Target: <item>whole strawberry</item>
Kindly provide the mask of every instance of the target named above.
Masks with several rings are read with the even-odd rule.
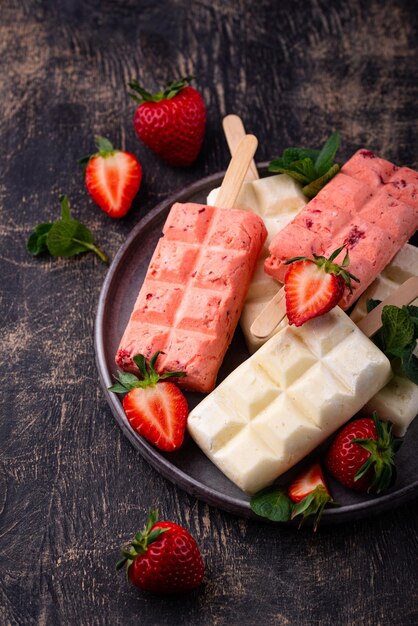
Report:
[[[346,269],[349,264],[349,256],[347,251],[341,266],[334,262],[336,258],[343,250],[344,246],[334,251],[329,258],[313,254],[313,258],[303,257],[295,257],[287,260],[284,264],[291,264],[284,278],[286,305],[286,311],[289,323],[299,327],[310,319],[325,314],[337,305],[343,294],[345,287],[352,291],[351,280],[359,282],[358,278],[349,273]]]
[[[172,166],[186,167],[191,165],[199,154],[203,141],[206,122],[206,108],[200,93],[188,85],[192,78],[191,76],[168,84],[163,91],[152,94],[141,87],[135,79],[128,84],[135,92],[129,95],[139,104],[134,115],[134,128],[139,138],[153,151],[160,157]]]
[[[157,593],[172,593],[188,591],[197,587],[201,584],[204,574],[204,564],[196,542],[187,530],[174,523],[164,521],[158,522],[158,512],[150,510],[148,520],[144,531],[137,533],[131,544],[131,550],[121,550],[124,557],[115,567],[118,571],[126,565],[127,574],[130,581],[140,589]]]
[[[375,412],[372,418],[360,418],[346,424],[339,432],[331,445],[326,458],[326,466],[329,472],[341,483],[347,487],[357,491],[379,493],[391,485],[395,477],[394,455],[402,443],[400,439],[392,438],[392,424],[378,419]]]

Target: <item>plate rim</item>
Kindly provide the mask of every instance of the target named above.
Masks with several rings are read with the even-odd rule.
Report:
[[[193,194],[209,186],[216,186],[225,174],[224,170],[200,179],[178,190],[161,201],[136,223],[117,252],[109,268],[101,288],[94,325],[94,339],[95,359],[100,381],[106,400],[119,427],[134,447],[148,463],[165,478],[188,493],[210,505],[230,513],[262,522],[268,521],[253,512],[248,501],[224,494],[192,477],[174,464],[132,429],[126,418],[119,398],[107,389],[113,383],[106,364],[105,345],[103,327],[108,297],[121,262],[130,251],[131,245],[140,232],[152,227],[152,223],[159,218],[161,213],[176,202],[184,202]],[[396,491],[368,499],[364,501],[324,510],[322,523],[337,523],[371,516],[408,501],[418,494],[418,476],[415,481]],[[256,165],[261,174],[266,171],[268,163],[263,162]]]

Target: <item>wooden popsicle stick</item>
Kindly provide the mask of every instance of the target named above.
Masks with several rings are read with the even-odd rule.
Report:
[[[229,208],[233,207],[238,196],[246,175],[248,168],[258,146],[258,142],[255,136],[251,135],[246,135],[240,142],[231,160],[216,199],[216,206],[220,207]]]
[[[234,155],[239,144],[246,134],[243,122],[238,115],[230,114],[223,118],[223,128],[230,152],[232,157]],[[247,181],[251,181],[259,179],[259,176],[256,165],[254,160],[252,159],[244,180]]]
[[[269,336],[286,315],[285,291],[283,287],[276,294],[268,303],[254,321],[250,329],[251,334],[261,339]]]
[[[392,305],[400,307],[409,304],[418,297],[418,277],[412,277],[406,281],[395,291],[384,300],[361,320],[357,325],[360,330],[367,336],[370,338],[378,331],[382,324],[381,319],[382,308],[387,305]]]
[[[371,337],[378,331],[382,324],[381,319],[382,308],[387,305],[392,305],[400,307],[409,304],[418,297],[418,277],[412,277],[406,281],[361,320],[357,325],[360,330],[368,337]],[[264,338],[269,336],[286,315],[284,292],[283,287],[269,302],[254,321],[251,327],[250,332],[258,338]]]

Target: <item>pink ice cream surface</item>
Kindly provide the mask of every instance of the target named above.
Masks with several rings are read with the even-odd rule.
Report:
[[[267,234],[262,220],[256,215],[246,211],[218,208],[190,203],[182,204],[176,203],[171,209],[148,269],[116,356],[116,364],[125,371],[138,372],[132,357],[141,353],[148,359],[158,350],[165,352],[157,360],[158,371],[184,371],[188,375],[177,380],[178,384],[190,390],[208,392],[214,388],[218,371],[237,325],[255,265]]]
[[[408,168],[400,168],[387,161],[377,157],[370,151],[361,149],[343,166],[341,170],[295,218],[274,237],[269,247],[270,255],[265,262],[265,272],[283,282],[288,267],[282,263],[287,259],[296,256],[329,255],[340,246],[345,245],[349,252],[350,263],[349,271],[360,279],[360,283],[352,282],[353,294],[346,290],[339,304],[346,310],[367,288],[418,228],[418,173]],[[337,262],[342,260],[344,251]]]

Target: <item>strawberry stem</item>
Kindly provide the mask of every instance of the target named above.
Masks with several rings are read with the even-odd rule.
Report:
[[[96,246],[87,242],[78,240],[79,239],[74,238],[73,241],[77,243],[81,244],[93,252],[98,256],[100,260],[106,264],[110,263],[105,253]]]
[[[325,507],[328,504],[336,504],[327,490],[324,485],[318,485],[315,489],[301,500],[301,501],[294,505],[291,516],[293,520],[297,515],[302,515],[299,527],[300,528],[307,517],[311,516],[315,516],[313,530],[316,532]]]
[[[135,388],[144,388],[154,386],[160,381],[172,377],[185,377],[187,372],[177,371],[166,372],[160,375],[155,369],[155,365],[159,355],[164,353],[158,350],[152,357],[148,364],[143,354],[139,354],[133,357],[133,361],[138,368],[142,379],[132,373],[120,372],[115,376],[117,383],[108,388],[115,393],[125,393]]]
[[[162,534],[168,530],[168,528],[159,528],[152,530],[153,526],[158,522],[158,510],[151,510],[150,508],[146,525],[143,531],[136,533],[134,540],[129,544],[133,547],[128,550],[121,549],[121,552],[124,558],[119,561],[116,565],[116,570],[118,571],[126,565],[126,571],[128,572],[129,568],[132,564],[134,559],[145,552],[150,544],[157,540],[160,536]]]
[[[312,258],[304,256],[293,257],[283,262],[284,265],[288,265],[295,262],[302,261],[310,261],[319,267],[322,268],[325,273],[333,274],[337,276],[341,276],[349,290],[352,294],[352,288],[351,281],[360,282],[358,278],[344,269],[350,264],[348,250],[347,250],[343,261],[341,265],[333,262],[340,253],[344,250],[345,246],[341,246],[332,253],[329,258],[314,254]]]
[[[360,438],[352,439],[352,443],[357,443],[371,454],[355,474],[354,480],[358,481],[370,471],[372,475],[367,492],[379,493],[385,490],[392,484],[395,473],[395,468],[394,457],[402,442],[401,440],[393,437],[392,432],[392,424],[379,419],[376,412],[373,412],[373,418],[376,430],[377,439],[370,438],[362,439]]]
[[[152,94],[141,87],[136,79],[131,80],[128,84],[134,93],[129,93],[129,95],[136,103],[141,104],[145,102],[161,102],[162,100],[171,99],[187,86],[193,80],[194,76],[187,76],[179,80],[168,83],[163,90],[157,92]]]

